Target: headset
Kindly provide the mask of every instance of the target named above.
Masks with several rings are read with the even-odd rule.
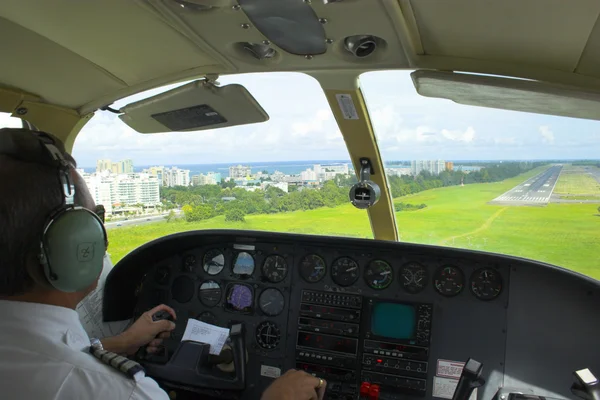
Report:
[[[60,141],[50,134],[24,129],[0,129],[0,154],[22,161],[56,168],[58,180],[62,193],[62,204],[49,215],[42,230],[38,256],[40,271],[27,270],[35,281],[63,292],[76,292],[87,288],[98,278],[102,271],[104,258],[108,244],[107,234],[101,219],[92,211],[74,204],[75,187],[70,174],[74,166],[64,156],[62,151],[64,147]]]

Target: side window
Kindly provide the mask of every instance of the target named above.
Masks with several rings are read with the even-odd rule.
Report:
[[[0,128],[21,128],[22,126],[22,121],[20,118],[12,117],[10,113],[6,113],[0,112]]]

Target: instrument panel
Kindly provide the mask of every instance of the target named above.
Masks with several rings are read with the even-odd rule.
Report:
[[[118,264],[107,280],[104,309],[108,320],[121,320],[130,304],[134,317],[161,303],[169,304],[178,313],[177,328],[165,344],[164,352],[139,360],[148,363],[166,363],[173,356],[181,342],[188,318],[224,327],[243,323],[247,365],[246,390],[237,397],[254,400],[278,376],[290,368],[303,369],[328,380],[327,399],[357,399],[364,384],[375,384],[390,398],[442,398],[455,377],[444,376],[444,363],[460,363],[471,357],[485,364],[488,383],[496,387],[503,386],[505,365],[510,349],[507,344],[507,326],[510,319],[509,296],[521,293],[510,285],[514,274],[534,264],[505,257],[452,249],[364,240],[261,233],[217,232],[194,232],[163,239],[160,246],[147,245]],[[132,292],[125,290],[124,273],[136,283]],[[480,393],[490,399],[495,390],[482,387]],[[218,374],[236,374],[225,365]],[[108,301],[111,291],[119,295]]]

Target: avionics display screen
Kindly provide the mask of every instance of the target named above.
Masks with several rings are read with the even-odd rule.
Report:
[[[374,305],[371,316],[371,330],[374,335],[393,339],[404,340],[415,339],[416,321],[416,311],[414,307],[410,305],[393,303],[386,303],[382,302]]]
[[[356,339],[346,338],[342,337],[319,334],[303,332],[298,332],[298,336],[297,345],[301,347],[305,347],[323,350],[333,351],[342,353],[353,354],[357,354],[358,340]]]

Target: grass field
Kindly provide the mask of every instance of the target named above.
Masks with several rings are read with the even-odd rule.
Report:
[[[486,204],[489,201],[542,170],[536,169],[520,176],[496,183],[469,185],[435,189],[396,199],[394,201],[417,204],[424,203],[429,207],[421,210],[396,213],[401,241],[467,248],[478,250],[505,253],[539,260],[569,268],[600,280],[600,262],[597,253],[600,246],[600,217],[595,204],[551,204],[546,207],[511,207]],[[256,215],[246,216],[246,222],[226,223],[223,216],[195,223],[187,223],[183,221],[157,223],[109,230],[110,250],[114,263],[136,247],[158,237],[177,232],[200,229],[246,229],[371,238],[372,234],[366,213],[347,204],[339,207],[269,215]]]
[[[589,174],[586,171],[583,167],[578,166],[567,165],[563,169],[553,193],[561,195],[596,195],[600,196],[600,183]]]

